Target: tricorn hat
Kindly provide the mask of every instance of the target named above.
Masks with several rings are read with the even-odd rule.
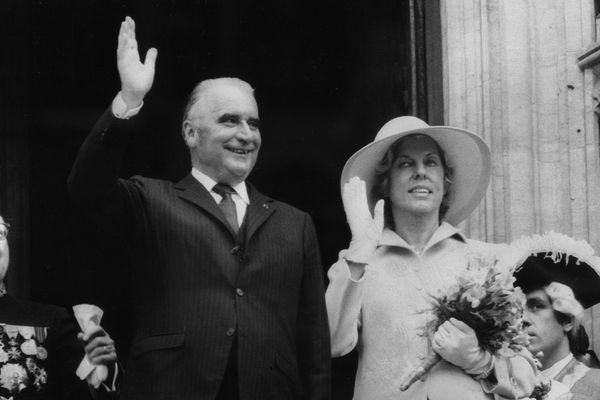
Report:
[[[575,297],[585,309],[600,302],[600,257],[596,256],[592,247],[585,240],[576,240],[568,236],[554,232],[549,232],[543,235],[533,235],[516,240],[510,245],[515,252],[515,259],[511,263],[514,269],[514,275],[516,279],[514,285],[521,287],[526,293],[532,289],[547,285],[554,281],[567,285],[573,290]]]

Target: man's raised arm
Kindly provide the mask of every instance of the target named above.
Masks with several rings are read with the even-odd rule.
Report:
[[[124,203],[120,201],[123,187],[118,184],[119,171],[128,140],[132,132],[131,122],[125,120],[137,113],[145,96],[151,88],[153,83],[157,50],[153,48],[148,50],[144,64],[140,60],[133,19],[127,17],[121,24],[118,38],[117,65],[121,83],[121,90],[115,98],[111,106],[99,119],[84,142],[77,156],[68,181],[68,186],[71,197],[75,203],[104,223],[111,223],[106,220],[119,221],[124,212]]]

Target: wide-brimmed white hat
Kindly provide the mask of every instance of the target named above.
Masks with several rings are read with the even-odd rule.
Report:
[[[447,203],[449,207],[443,219],[454,226],[466,219],[477,206],[484,195],[489,182],[491,166],[490,150],[487,145],[479,136],[474,133],[463,129],[445,126],[431,126],[418,118],[410,116],[401,116],[393,119],[386,123],[378,132],[373,142],[367,145],[352,155],[345,165],[341,177],[341,187],[353,177],[358,177],[365,181],[371,213],[377,200],[371,192],[375,182],[375,169],[384,156],[389,147],[399,139],[412,134],[424,134],[435,140],[445,153],[447,163],[454,171],[451,184],[449,190]]]

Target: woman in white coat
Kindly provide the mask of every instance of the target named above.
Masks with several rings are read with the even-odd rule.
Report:
[[[500,359],[481,349],[473,330],[460,321],[445,322],[431,339],[423,335],[425,325],[431,317],[429,296],[455,282],[457,276],[467,265],[468,253],[494,251],[492,245],[468,239],[454,226],[467,217],[479,203],[487,188],[490,171],[490,152],[485,142],[473,133],[458,128],[430,126],[416,117],[399,117],[390,121],[381,128],[374,141],[357,152],[346,162],[341,179],[343,203],[352,235],[349,248],[340,252],[339,260],[330,268],[328,275],[330,281],[326,296],[334,357],[345,355],[356,347],[360,355],[354,393],[354,399],[393,400],[480,399],[496,397],[527,398],[536,383],[535,368],[528,356]],[[446,361],[438,364],[424,381],[418,381],[405,392],[400,391],[402,377],[420,363],[433,349]]]

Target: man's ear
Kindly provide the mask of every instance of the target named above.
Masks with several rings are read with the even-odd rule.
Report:
[[[567,333],[573,330],[574,327],[573,318],[571,318],[571,321],[566,323],[562,325],[563,329],[564,332]]]
[[[197,139],[197,131],[189,120],[185,120],[182,125],[182,135],[185,142],[188,148],[191,148],[195,146]]]

